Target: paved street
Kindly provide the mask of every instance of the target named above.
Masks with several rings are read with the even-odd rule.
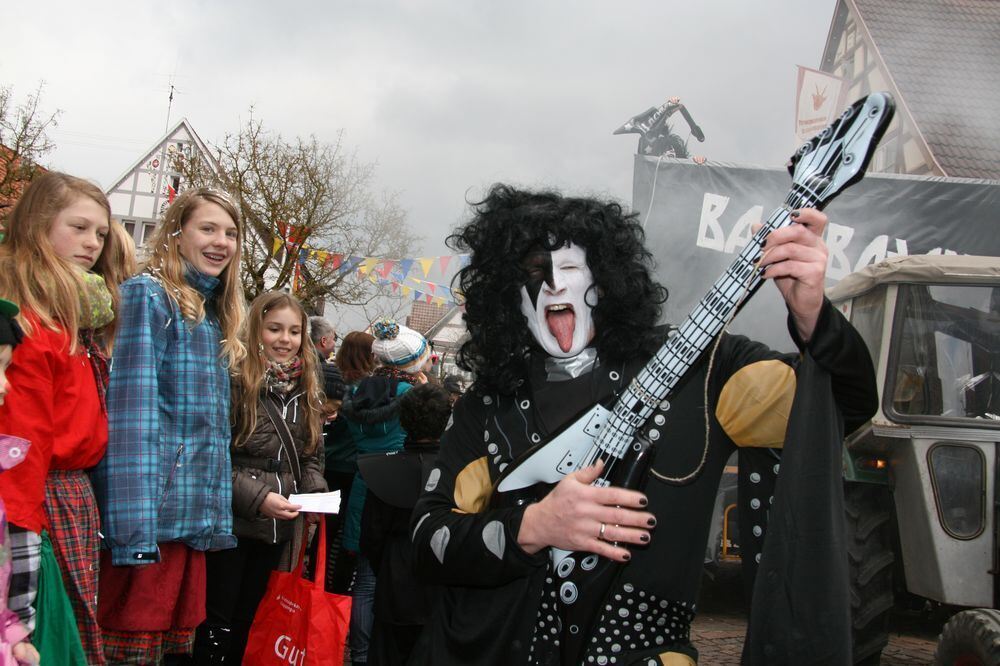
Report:
[[[700,663],[709,666],[733,666],[739,664],[746,627],[746,617],[743,610],[738,569],[724,570],[715,581],[704,579],[699,611],[692,628],[692,639],[700,654]],[[886,666],[916,666],[932,664],[936,639],[942,623],[923,619],[917,616],[900,615],[894,617],[889,646],[883,651],[881,665]]]

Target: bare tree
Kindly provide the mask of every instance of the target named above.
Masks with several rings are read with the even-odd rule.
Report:
[[[362,305],[384,294],[384,289],[331,261],[317,261],[311,250],[351,257],[404,257],[419,239],[410,232],[396,194],[373,192],[375,164],[362,162],[344,146],[342,130],[333,143],[321,142],[314,137],[286,140],[279,134],[267,131],[259,120],[254,119],[251,108],[250,120],[234,134],[227,134],[217,146],[213,161],[177,156],[175,165],[187,187],[206,185],[221,187],[236,197],[247,226],[244,242],[243,286],[248,300],[268,289],[291,289],[311,312],[321,311],[324,299],[350,305]]]
[[[56,147],[48,135],[49,130],[56,127],[59,110],[48,114],[41,109],[42,84],[20,104],[15,101],[12,87],[0,85],[0,224],[19,196],[24,186],[32,180],[37,172],[39,159]]]

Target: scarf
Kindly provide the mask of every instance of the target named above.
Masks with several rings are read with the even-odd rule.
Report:
[[[78,340],[86,353],[94,376],[102,412],[107,413],[106,394],[109,378],[109,360],[99,339],[99,330],[113,321],[115,316],[112,297],[103,276],[87,272],[82,277],[83,287],[80,294],[79,327]]]
[[[303,362],[301,356],[297,356],[289,361],[283,363],[274,361],[268,359],[265,374],[265,381],[268,388],[283,394],[287,394],[297,383],[303,371]]]
[[[372,376],[380,376],[417,386],[421,383],[414,374],[406,372],[395,367],[383,365],[375,369]]]

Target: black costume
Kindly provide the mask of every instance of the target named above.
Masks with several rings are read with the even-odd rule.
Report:
[[[368,654],[368,665],[375,666],[405,664],[430,613],[432,590],[413,573],[409,520],[427,475],[435,464],[439,449],[438,442],[418,443],[407,441],[403,451],[363,455],[359,460],[359,469],[369,488],[361,520],[360,551],[369,561],[377,579],[374,601],[374,618]]]
[[[516,543],[524,506],[489,508],[492,487],[502,471],[535,443],[543,441],[597,400],[609,404],[646,361],[598,362],[593,370],[575,379],[549,381],[545,367],[546,355],[539,352],[533,360],[532,376],[512,395],[483,394],[474,389],[456,403],[453,423],[446,430],[437,467],[415,509],[411,526],[416,568],[429,581],[445,586],[427,627],[427,648],[412,664],[558,664],[561,624],[556,605],[556,588],[546,549],[529,556]],[[665,663],[668,653],[696,660],[697,654],[689,640],[689,629],[695,610],[709,520],[721,471],[734,447],[781,447],[795,390],[798,355],[782,355],[744,337],[726,335],[716,354],[708,387],[711,420],[710,439],[704,467],[694,479],[682,485],[651,478],[644,490],[658,523],[648,548],[631,547],[632,561],[622,567],[610,591],[584,657],[584,664]],[[812,340],[803,346],[790,324],[793,339],[831,376],[832,396],[849,432],[874,413],[877,396],[870,356],[857,332],[825,301]],[[658,446],[653,470],[664,477],[681,477],[697,469],[705,447],[705,359],[701,360],[671,398],[643,429]],[[769,497],[758,498],[761,523],[765,520]]]

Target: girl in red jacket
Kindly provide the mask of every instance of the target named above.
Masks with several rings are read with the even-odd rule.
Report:
[[[96,621],[99,516],[87,471],[103,457],[107,441],[107,421],[104,398],[116,296],[115,286],[106,283],[110,208],[104,193],[92,183],[64,174],[49,171],[35,179],[22,195],[7,221],[7,240],[0,248],[0,296],[21,304],[19,320],[27,336],[14,353],[8,373],[12,387],[0,410],[0,431],[29,440],[32,445],[23,463],[0,477],[0,494],[7,505],[16,575],[12,577],[10,604],[32,629],[34,622],[31,607],[36,588],[43,530],[47,530],[74,612],[89,664],[105,664],[101,636]]]

